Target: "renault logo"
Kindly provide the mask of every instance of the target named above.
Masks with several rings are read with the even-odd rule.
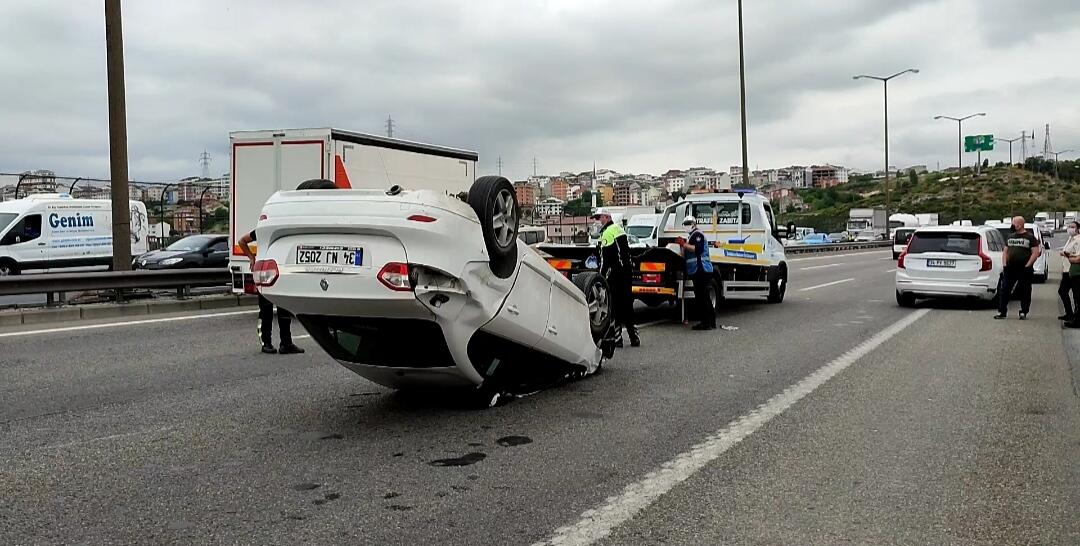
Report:
[[[327,291],[329,287],[329,284],[326,279],[321,279],[320,284],[320,286],[323,291]]]

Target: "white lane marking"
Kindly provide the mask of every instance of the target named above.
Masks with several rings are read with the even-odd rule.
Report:
[[[835,263],[833,264],[829,264],[821,265],[806,267],[799,268],[795,268],[795,270],[800,271],[804,271],[824,268],[828,268],[840,266],[847,264],[839,263]]]
[[[807,291],[825,287],[836,285],[854,280],[854,278],[848,278],[840,280],[813,286],[801,289],[800,291]]]
[[[897,271],[897,268],[895,268],[885,271],[887,273],[892,273]]]
[[[787,262],[793,262],[813,260],[832,259],[844,257],[861,256],[872,256],[881,252],[882,251],[867,251],[863,252],[844,254],[809,257],[788,259]]]
[[[608,498],[598,507],[585,511],[575,523],[557,529],[551,537],[533,545],[590,545],[605,538],[615,529],[655,502],[662,496],[690,477],[832,378],[927,314],[930,309],[920,309],[908,315],[776,395],[750,412],[731,422],[687,451],[666,462],[639,481],[626,486],[620,494]]]
[[[33,335],[79,331],[111,328],[170,322],[214,318],[258,313],[257,309],[237,311],[163,318],[119,322],[76,326],[17,332],[0,333],[0,338],[29,336]]]

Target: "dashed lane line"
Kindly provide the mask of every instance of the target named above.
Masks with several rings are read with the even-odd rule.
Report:
[[[808,291],[840,284],[852,281],[855,278],[848,278],[826,283],[804,288],[800,289],[800,291]]]
[[[621,493],[608,498],[600,505],[581,514],[576,522],[558,529],[547,539],[533,546],[554,545],[588,546],[604,539],[616,528],[656,502],[675,487],[693,476],[720,456],[835,376],[927,314],[930,309],[921,309],[911,313],[812,373],[743,416],[731,422],[687,451],[664,463],[638,481],[625,487]]]

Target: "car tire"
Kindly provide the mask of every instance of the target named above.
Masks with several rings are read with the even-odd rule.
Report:
[[[900,254],[896,252],[893,252],[892,255],[892,259],[895,261],[897,261],[899,257]]]
[[[1033,281],[1038,284],[1043,284],[1047,281],[1048,277],[1048,274],[1037,274],[1033,276]]]
[[[584,295],[589,308],[590,330],[595,343],[599,344],[607,334],[612,324],[612,303],[610,286],[606,278],[595,272],[587,272],[573,276],[573,282]]]
[[[0,260],[0,277],[20,275],[20,271],[17,264],[10,260]]]
[[[915,307],[916,303],[916,298],[915,294],[909,292],[901,293],[900,291],[896,291],[896,298],[897,304],[901,307],[910,308]]]
[[[767,301],[770,303],[775,304],[782,303],[786,294],[787,280],[787,272],[786,267],[781,266],[781,268],[777,278],[770,282],[770,286]]]
[[[477,215],[480,222],[485,244],[490,257],[490,266],[494,274],[500,278],[509,278],[516,267],[517,253],[517,237],[520,220],[520,209],[513,186],[506,178],[498,176],[485,176],[477,179],[470,188],[467,201]]]

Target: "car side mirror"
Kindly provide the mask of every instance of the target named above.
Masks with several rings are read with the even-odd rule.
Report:
[[[789,234],[787,226],[775,226],[774,231],[774,236],[778,239],[787,238]]]

